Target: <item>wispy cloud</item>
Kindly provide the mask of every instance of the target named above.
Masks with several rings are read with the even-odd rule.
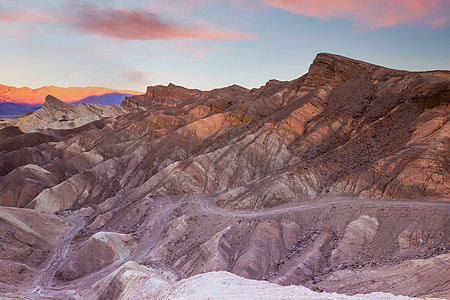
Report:
[[[261,0],[267,5],[277,7],[291,12],[295,14],[309,16],[324,19],[336,19],[340,18],[352,20],[361,26],[373,29],[384,27],[389,27],[401,24],[415,24],[426,25],[434,27],[441,27],[450,25],[450,2],[447,0],[397,0],[393,1],[389,0],[314,0]]]
[[[136,70],[126,69],[121,72],[121,74],[123,78],[123,80],[138,83],[147,83],[151,80],[149,79],[156,73]]]
[[[56,14],[51,14],[47,12],[43,11],[39,11],[34,9],[32,10],[25,10],[21,9],[19,10],[0,10],[0,21],[7,22],[18,22],[35,23],[56,24],[62,21],[61,15]]]
[[[166,20],[153,13],[148,13],[136,10],[122,9],[108,9],[87,5],[80,5],[76,7],[76,20],[75,26],[86,32],[98,35],[113,37],[125,40],[159,40],[175,38],[215,40],[229,41],[254,39],[257,36],[250,34],[233,30],[223,29],[205,28],[201,26],[193,24],[189,25],[182,24],[176,21]]]
[[[38,33],[42,33],[40,29],[36,26],[19,27],[11,26],[7,28],[5,27],[0,27],[0,34],[1,36],[8,37],[9,41],[15,40],[16,41],[24,41],[28,39],[31,36]]]
[[[220,48],[214,45],[201,42],[194,42],[189,40],[185,40],[177,44],[176,50],[179,52],[188,54],[193,56],[197,58],[201,58],[203,57],[210,52],[218,49]]]
[[[63,24],[69,25],[86,33],[102,36],[112,37],[123,40],[161,40],[178,38],[181,39],[196,39],[225,41],[248,40],[257,38],[257,36],[252,34],[216,26],[205,26],[195,23],[188,24],[175,20],[164,18],[155,13],[142,10],[132,9],[119,9],[105,8],[92,5],[82,4],[73,4],[58,12],[36,11],[19,9],[12,11],[4,11],[0,10],[0,22],[22,22],[36,24],[52,24],[56,25]],[[203,5],[213,0],[206,0],[196,1],[192,0],[185,3],[189,9],[193,9],[194,7]],[[173,0],[166,3],[166,13],[170,11],[176,0]]]

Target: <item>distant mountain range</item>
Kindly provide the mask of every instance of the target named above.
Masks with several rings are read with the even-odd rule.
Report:
[[[125,97],[140,94],[140,92],[129,90],[121,90],[98,87],[70,87],[66,88],[53,86],[46,86],[35,89],[24,87],[19,88],[0,84],[0,119],[6,119],[41,108],[47,95],[52,95],[65,102],[74,104],[89,103],[96,103],[104,105],[108,105],[112,104],[119,105]]]

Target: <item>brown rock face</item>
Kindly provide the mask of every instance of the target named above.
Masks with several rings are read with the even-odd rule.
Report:
[[[0,261],[14,275],[0,285],[0,293],[16,293],[21,277],[18,259],[12,254],[22,247],[27,255],[40,258],[20,266],[35,273],[36,287],[22,290],[30,297],[72,298],[96,295],[100,298],[121,299],[136,287],[152,296],[179,279],[211,271],[228,271],[247,278],[269,281],[284,285],[299,284],[319,290],[361,293],[377,290],[412,296],[448,297],[448,268],[435,266],[448,264],[450,209],[450,133],[449,112],[450,71],[412,72],[394,70],[322,52],[317,56],[306,75],[288,82],[272,80],[260,88],[249,90],[236,85],[209,91],[192,90],[173,85],[148,87],[146,94],[126,98],[120,106],[69,105],[49,96],[42,110],[0,123],[0,205],[20,208],[3,208],[8,212],[28,214],[57,227],[42,232],[27,245],[21,236],[18,245],[13,236],[25,228],[8,215],[1,246],[6,258]],[[419,270],[424,282],[406,278]],[[383,274],[388,274],[395,286],[382,281]],[[56,236],[46,243],[46,235]]]
[[[342,56],[332,55],[325,53],[319,53],[310,67],[305,79],[305,85],[315,88],[330,83],[335,84],[339,84],[354,77],[358,76],[370,69],[373,66],[367,63],[350,59]]]

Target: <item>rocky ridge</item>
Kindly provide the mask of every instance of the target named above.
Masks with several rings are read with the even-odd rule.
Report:
[[[307,74],[289,82],[271,80],[262,88],[249,90],[236,85],[210,91],[191,90],[176,85],[148,87],[146,94],[126,98],[120,106],[69,105],[49,96],[43,108],[35,113],[2,123],[0,131],[0,203],[8,213],[26,211],[32,220],[45,216],[72,223],[72,228],[58,224],[59,247],[40,255],[36,270],[25,285],[20,279],[20,269],[11,268],[12,279],[1,287],[1,292],[35,296],[68,298],[91,293],[93,284],[102,291],[98,298],[127,298],[117,286],[123,284],[115,276],[140,279],[125,280],[131,287],[152,286],[153,292],[184,278],[213,271],[226,271],[251,279],[265,280],[284,285],[304,285],[315,290],[353,294],[379,291],[417,297],[449,297],[448,274],[450,175],[449,161],[450,147],[449,131],[450,71],[412,72],[394,70],[327,53],[317,55]],[[25,255],[32,255],[41,248],[31,245]],[[409,275],[418,273],[428,280],[418,281]],[[12,236],[5,230],[0,238],[8,242]],[[383,280],[383,274],[389,274],[389,281]]]
[[[97,104],[84,103],[77,105],[65,103],[58,99],[50,95],[48,95],[45,99],[44,105],[39,109],[31,113],[21,115],[3,122],[0,126],[14,126],[25,132],[37,131],[42,128],[42,124],[46,124],[44,128],[47,129],[65,129],[76,128],[94,121],[123,114],[128,111],[119,106],[115,105],[107,105],[105,106]]]

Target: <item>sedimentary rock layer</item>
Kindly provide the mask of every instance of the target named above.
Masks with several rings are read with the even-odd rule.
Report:
[[[24,271],[33,287],[24,285],[21,296],[67,298],[91,295],[105,299],[147,296],[164,292],[173,295],[208,276],[227,277],[226,273],[188,278],[211,271],[226,271],[251,279],[264,280],[282,285],[305,285],[313,290],[353,294],[377,291],[421,297],[450,297],[448,285],[448,262],[450,211],[450,127],[449,123],[450,71],[412,72],[394,70],[323,52],[316,57],[307,74],[291,81],[270,80],[265,86],[249,90],[236,85],[210,91],[193,90],[173,85],[148,87],[145,94],[126,98],[120,106],[68,105],[48,95],[44,107],[33,113],[0,124],[0,205],[4,206],[2,239],[11,244],[0,249],[6,258],[1,261],[13,274],[0,287],[2,293],[18,293]],[[30,217],[26,222],[47,222],[51,229],[41,232],[21,219],[23,213]],[[19,266],[15,253],[24,257],[38,257]],[[421,281],[410,274],[420,274]],[[263,284],[262,289],[275,286]]]

